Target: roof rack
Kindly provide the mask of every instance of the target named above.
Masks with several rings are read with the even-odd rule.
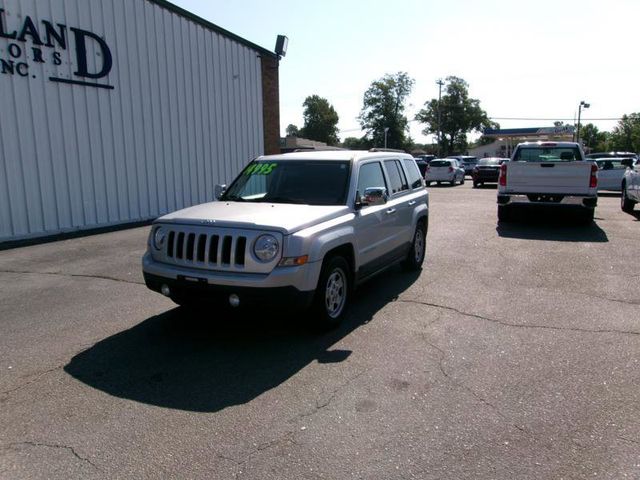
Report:
[[[389,152],[402,153],[406,153],[404,150],[387,148],[372,148],[368,151],[371,152]]]

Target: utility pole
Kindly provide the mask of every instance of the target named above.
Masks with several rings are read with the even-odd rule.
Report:
[[[585,102],[586,101],[581,101],[579,105],[578,117],[577,128],[577,143],[580,143],[580,126],[581,112],[582,108],[588,109],[590,106],[590,104]]]
[[[442,156],[441,155],[441,93],[442,87],[444,83],[442,79],[437,79],[436,83],[439,87],[438,103],[437,116],[438,129],[437,133],[438,151],[438,157]]]

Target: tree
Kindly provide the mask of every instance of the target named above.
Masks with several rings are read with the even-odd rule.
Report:
[[[339,142],[337,126],[339,119],[338,115],[333,107],[326,99],[316,95],[311,95],[306,98],[303,104],[304,110],[303,116],[304,118],[304,125],[299,134],[303,137],[312,140],[324,142],[329,145],[334,145]]]
[[[640,113],[632,113],[622,117],[614,128],[609,137],[608,145],[611,150],[622,151],[636,152],[640,151]]]
[[[296,125],[292,124],[289,124],[286,129],[286,136],[296,137],[300,136],[299,133],[299,129]]]
[[[580,127],[580,138],[584,145],[584,146],[593,151],[602,151],[606,150],[607,136],[607,132],[600,132],[598,128],[591,123],[589,123]]]
[[[403,149],[407,147],[408,120],[404,115],[406,100],[413,87],[414,81],[406,72],[399,72],[394,75],[388,74],[372,83],[364,95],[363,107],[358,118],[362,127],[366,132],[366,138],[375,146],[382,147],[385,143],[385,129],[387,129],[387,147]]]
[[[346,137],[342,144],[342,147],[347,149],[354,150],[368,150],[371,146],[371,142],[365,137],[360,138],[352,137]]]
[[[419,122],[427,126],[422,132],[426,135],[438,133],[438,107],[440,107],[440,127],[441,133],[440,148],[443,155],[467,151],[467,134],[474,131],[479,132],[486,128],[495,128],[500,126],[490,121],[487,114],[480,106],[480,101],[469,97],[467,82],[460,78],[450,75],[446,80],[445,93],[442,97],[440,102],[436,99],[425,102],[424,107],[415,117]]]

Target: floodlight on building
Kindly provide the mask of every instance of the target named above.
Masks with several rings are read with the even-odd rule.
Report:
[[[275,52],[279,57],[282,57],[286,56],[286,53],[288,45],[288,37],[283,35],[279,35],[278,34],[276,43]]]

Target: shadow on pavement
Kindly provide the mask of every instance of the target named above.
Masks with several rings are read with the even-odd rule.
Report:
[[[305,323],[306,313],[281,315],[277,312],[261,311],[216,315],[213,307],[208,318],[177,308],[150,318],[132,328],[105,339],[75,356],[64,368],[69,375],[92,387],[117,397],[163,407],[190,411],[215,412],[230,406],[243,404],[284,382],[311,362],[336,363],[347,359],[352,351],[329,349],[338,341],[372,319],[376,312],[395,299],[419,277],[419,273],[405,273],[395,267],[382,278],[375,279],[358,289],[347,318],[338,329],[328,332],[318,332]]]
[[[517,213],[518,217],[512,222],[498,222],[496,230],[500,237],[533,240],[539,240],[573,242],[587,242],[602,243],[610,241],[605,232],[594,222],[587,225],[579,223],[571,212],[557,209],[541,210],[523,209]]]

